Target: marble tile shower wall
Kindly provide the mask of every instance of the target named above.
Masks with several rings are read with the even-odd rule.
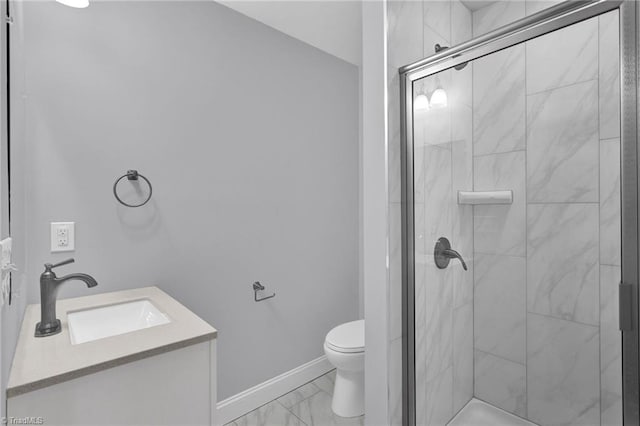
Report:
[[[619,144],[618,15],[609,14],[479,60],[463,73],[443,73],[436,79],[422,81],[417,89],[429,93],[436,85],[450,85],[451,116],[434,109],[429,121],[415,117],[424,142],[416,147],[416,179],[425,185],[416,185],[416,215],[425,228],[418,230],[416,274],[417,322],[426,326],[418,336],[417,359],[432,360],[419,364],[418,410],[418,424],[443,424],[473,395],[541,424],[621,424],[620,338],[617,329],[617,284],[620,278]],[[401,425],[401,286],[400,125],[398,68],[432,54],[433,44],[453,45],[550,6],[558,1],[497,2],[472,14],[458,1],[396,1],[387,1],[388,34],[389,180],[390,221],[389,295],[390,311],[389,396],[391,425]],[[451,267],[438,278],[428,261],[433,239],[447,233],[462,253],[473,253],[472,285],[460,278],[462,271]],[[449,189],[493,189],[502,186],[515,190],[511,207],[483,206],[467,211],[444,199]],[[431,202],[442,196],[442,204]]]
[[[431,94],[439,87],[444,87],[448,95],[447,108],[433,108],[414,111],[414,161],[416,269],[415,280],[416,333],[417,423],[433,425],[444,424],[469,401],[473,393],[473,266],[473,211],[471,207],[457,205],[457,190],[472,190],[473,184],[471,171],[472,147],[471,91],[465,90],[471,86],[472,64],[459,71],[447,71],[419,81],[414,88],[414,94]],[[471,267],[465,272],[458,261],[452,261],[449,267],[443,270],[437,268],[433,260],[434,243],[441,237],[447,237],[464,256]]]
[[[415,91],[429,95],[440,85],[446,88],[449,99],[447,108],[419,112],[415,122],[416,254],[416,351],[418,384],[417,389],[417,423],[423,425],[445,424],[473,395],[473,290],[472,271],[464,272],[457,262],[445,270],[438,270],[433,263],[433,244],[440,236],[447,236],[462,253],[473,253],[473,215],[471,207],[459,208],[455,200],[456,190],[472,189],[472,104],[471,99],[472,65],[462,71],[442,73],[435,78],[422,81]],[[470,39],[472,35],[472,13],[458,0],[430,1],[392,1],[387,1],[388,37],[389,172],[390,220],[389,238],[390,244],[389,292],[391,336],[389,360],[389,397],[392,425],[401,425],[401,301],[400,216],[400,104],[398,68],[435,53],[435,43],[448,47]],[[473,261],[467,258],[471,267]]]
[[[621,425],[620,338],[616,323],[617,313],[616,289],[620,278],[620,184],[618,32],[617,11],[575,25],[475,61],[473,71],[473,181],[475,190],[513,189],[515,202],[509,206],[476,206],[474,212],[474,395],[481,399],[541,425]],[[473,13],[474,36],[539,10],[539,4],[518,2],[498,2]]]

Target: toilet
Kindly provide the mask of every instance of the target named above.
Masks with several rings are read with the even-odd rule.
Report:
[[[364,320],[358,320],[338,325],[327,334],[324,344],[324,350],[329,362],[337,369],[332,402],[332,409],[335,414],[342,417],[356,417],[364,414]]]

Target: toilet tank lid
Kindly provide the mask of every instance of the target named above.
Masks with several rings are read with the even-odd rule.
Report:
[[[359,320],[355,321],[349,322],[334,327],[327,335],[325,340],[332,346],[339,348],[349,349],[360,348],[364,348],[364,341],[365,335],[364,324],[364,320]]]

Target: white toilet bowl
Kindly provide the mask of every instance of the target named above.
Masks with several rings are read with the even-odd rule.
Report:
[[[337,368],[332,403],[332,411],[340,417],[356,417],[364,414],[364,319],[339,325],[334,328],[327,334],[324,345],[324,350],[330,363]]]

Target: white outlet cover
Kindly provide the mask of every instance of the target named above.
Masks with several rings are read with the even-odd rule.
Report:
[[[50,231],[50,236],[51,252],[67,252],[75,250],[75,222],[51,222]],[[58,230],[67,230],[67,244],[60,244],[58,240]]]

